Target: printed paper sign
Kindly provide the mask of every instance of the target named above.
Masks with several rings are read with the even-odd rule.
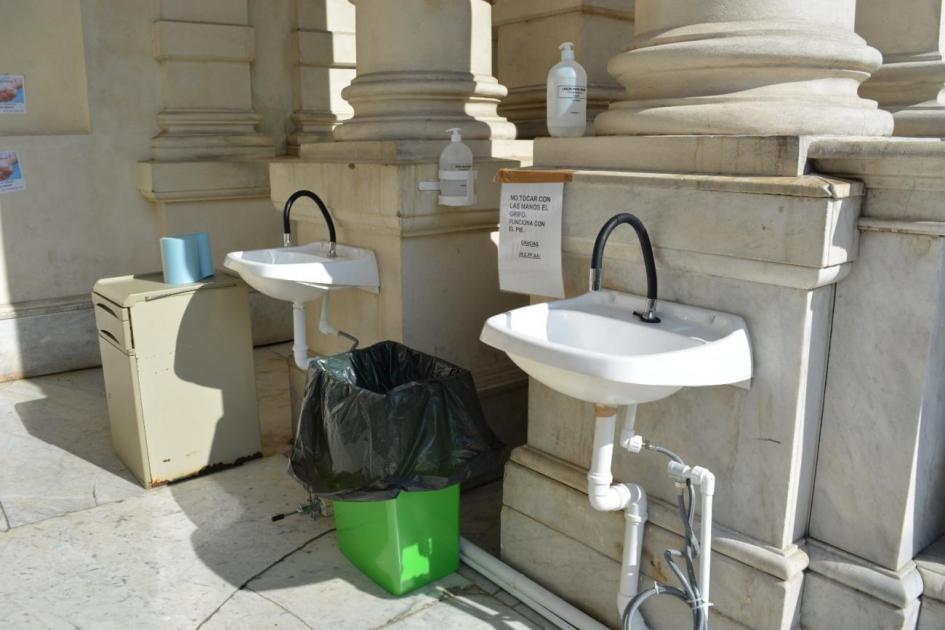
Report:
[[[500,289],[504,291],[559,298],[564,297],[561,249],[563,182],[522,184],[508,183],[502,185],[500,219],[499,264]]]
[[[10,192],[22,191],[26,189],[25,181],[23,177],[17,152],[0,152],[0,194]]]
[[[0,113],[26,113],[25,79],[23,75],[0,74]]]

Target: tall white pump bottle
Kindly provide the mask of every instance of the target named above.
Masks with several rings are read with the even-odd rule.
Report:
[[[570,42],[565,42],[560,45],[561,61],[550,69],[547,79],[547,101],[546,106],[548,131],[552,137],[579,137],[585,135],[587,123],[587,75],[583,67],[575,60],[574,45]]]
[[[476,203],[475,186],[476,172],[473,168],[473,154],[470,148],[462,142],[461,132],[459,128],[445,130],[451,134],[451,140],[441,153],[439,160],[440,195],[438,200],[441,205],[456,206],[468,206]]]

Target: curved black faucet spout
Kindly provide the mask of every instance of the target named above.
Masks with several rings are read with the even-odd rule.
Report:
[[[629,213],[620,213],[608,220],[601,229],[596,238],[592,254],[590,290],[595,291],[600,290],[601,282],[604,249],[610,235],[617,226],[625,223],[631,225],[635,231],[641,246],[647,281],[647,302],[646,307],[642,313],[638,312],[633,313],[642,321],[648,323],[660,323],[660,318],[655,315],[655,307],[657,300],[657,277],[654,258],[651,243],[646,229],[638,217]]]
[[[334,258],[336,250],[336,233],[333,221],[326,206],[320,197],[314,193],[310,191],[302,189],[295,192],[286,200],[283,210],[283,226],[284,246],[287,247],[291,245],[291,230],[290,215],[293,204],[300,198],[305,197],[311,199],[319,208],[327,224],[331,246],[330,244],[329,256]]]

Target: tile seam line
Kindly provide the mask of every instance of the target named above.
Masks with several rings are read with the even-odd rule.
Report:
[[[327,535],[337,530],[333,527],[314,536],[288,552],[250,577],[242,583],[235,589],[206,617],[195,627],[195,630],[199,630],[214,616],[221,610],[224,605],[228,602],[240,591],[246,588],[250,583],[259,578],[271,569],[312,543]]]
[[[2,502],[0,502],[0,531],[7,532],[12,529],[9,518],[5,511]],[[5,525],[5,529],[1,528]]]
[[[291,616],[296,619],[306,628],[310,630],[317,630],[309,624],[300,616],[288,608],[277,601],[267,596],[263,593],[247,587],[248,591],[253,593],[284,611]]]
[[[390,627],[405,620],[427,611],[443,603],[459,597],[464,593],[457,594],[445,588],[444,592],[434,599],[426,604],[415,609],[406,611],[391,618],[379,625],[372,628],[371,630],[379,630]],[[483,589],[471,581],[467,580],[474,589],[484,593]],[[493,595],[487,595],[493,599],[496,599]],[[460,587],[464,589],[467,587]]]

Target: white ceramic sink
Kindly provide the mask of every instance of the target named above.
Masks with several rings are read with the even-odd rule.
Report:
[[[606,290],[593,291],[576,298],[528,306],[493,316],[486,321],[481,334],[482,342],[505,352],[520,368],[541,383],[571,397],[598,404],[623,405],[648,402],[669,396],[683,387],[747,383],[752,374],[752,360],[746,324],[742,318],[731,314],[663,301],[657,303],[657,313],[662,321],[655,324],[641,322],[632,312],[644,308],[645,298]]]
[[[315,242],[300,246],[231,252],[226,258],[223,266],[236,272],[250,285],[262,293],[271,297],[296,303],[303,303],[317,299],[326,291],[355,287],[377,292],[379,287],[378,269],[374,251],[338,244],[335,257],[329,257],[330,242]]]

